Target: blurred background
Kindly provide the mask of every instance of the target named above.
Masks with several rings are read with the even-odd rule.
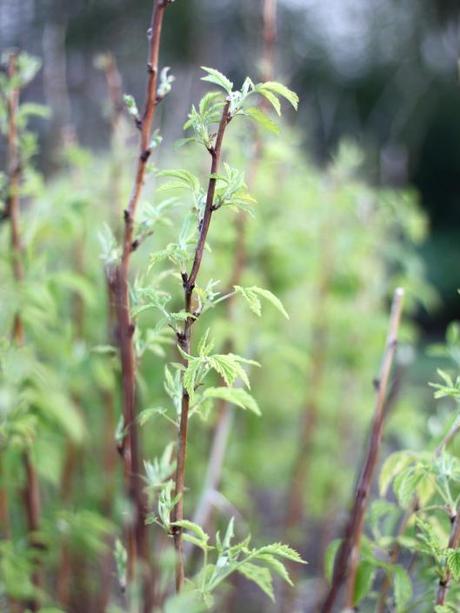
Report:
[[[302,101],[295,121],[305,148],[318,164],[323,164],[343,136],[351,136],[366,152],[367,174],[374,183],[395,186],[413,185],[430,220],[430,235],[421,250],[430,278],[442,297],[433,311],[418,313],[427,334],[442,335],[447,323],[458,316],[456,263],[460,258],[460,95],[457,60],[460,53],[460,7],[457,0],[358,0],[279,0],[275,76],[297,91]],[[45,102],[54,110],[52,123],[37,123],[45,148],[40,163],[47,174],[52,173],[58,130],[72,119],[82,145],[98,150],[108,147],[109,129],[102,112],[105,87],[103,75],[93,66],[96,53],[109,50],[114,53],[123,78],[124,90],[142,100],[145,75],[140,68],[146,53],[145,25],[149,20],[151,1],[145,0],[0,0],[0,39],[3,47],[17,46],[43,58],[44,70],[28,90],[27,97]],[[254,58],[260,58],[261,38],[260,2],[239,0],[177,0],[165,25],[161,59],[162,65],[170,65],[176,80],[162,128],[167,142],[175,139],[195,93],[200,64],[212,64],[238,82],[247,74],[254,73]]]

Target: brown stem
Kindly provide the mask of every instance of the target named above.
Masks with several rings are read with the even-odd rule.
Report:
[[[452,526],[448,543],[448,549],[457,549],[460,544],[460,509],[457,509],[455,515],[451,518]],[[451,572],[447,567],[444,576],[440,578],[439,583],[436,600],[436,605],[443,605],[447,596],[451,580]]]
[[[213,432],[211,446],[203,489],[195,511],[193,521],[205,529],[209,521],[212,507],[212,495],[219,485],[227,446],[232,424],[232,405],[221,400],[218,404],[218,416],[216,425]],[[274,50],[276,35],[276,0],[262,0],[263,6],[263,43],[262,64],[263,82],[273,79]],[[243,210],[237,214],[235,221],[236,240],[232,270],[228,286],[230,290],[236,285],[240,284],[246,261],[246,233],[247,215]],[[255,149],[247,181],[249,190],[254,183],[261,157],[261,141],[258,134],[255,143]],[[234,302],[235,296],[231,295],[226,302],[226,320],[234,320]],[[234,344],[233,339],[228,339],[225,352],[234,352]]]
[[[404,291],[399,287],[395,292],[393,299],[390,319],[390,323],[385,352],[383,358],[379,378],[376,384],[377,395],[373,421],[368,449],[357,485],[355,496],[342,543],[336,558],[332,582],[320,611],[326,613],[331,611],[342,585],[346,581],[347,605],[350,609],[353,605],[353,597],[361,535],[363,530],[364,518],[368,503],[369,495],[378,458],[383,433],[386,391],[397,344],[397,335],[401,316]]]
[[[145,523],[145,515],[143,485],[140,468],[140,451],[138,427],[136,421],[135,393],[136,379],[136,358],[133,344],[134,324],[131,318],[128,280],[134,230],[135,214],[143,187],[146,167],[151,152],[150,141],[157,102],[157,86],[159,51],[164,12],[171,0],[157,0],[154,5],[149,32],[148,77],[146,91],[144,112],[139,123],[140,133],[140,146],[135,179],[130,199],[124,214],[124,232],[121,261],[115,272],[114,278],[116,286],[116,312],[120,350],[122,377],[122,400],[125,434],[121,447],[124,469],[127,480],[127,493],[134,512],[134,519],[132,525],[128,527],[128,539],[127,548],[128,556],[127,569],[128,581],[132,582],[134,577],[136,562],[141,559],[144,564],[144,606],[149,607],[151,588],[148,573],[149,560],[148,535]]]
[[[19,99],[19,88],[13,87],[7,97],[8,136],[7,141],[8,169],[8,184],[7,214],[10,220],[11,234],[11,254],[13,275],[17,284],[22,285],[24,278],[24,271],[20,227],[20,198],[21,164],[19,148],[19,138],[17,124],[17,118]],[[39,528],[40,506],[40,498],[38,477],[32,462],[29,449],[23,452],[23,460],[26,482],[23,497],[30,543],[33,548],[40,549],[35,536]],[[23,345],[25,339],[23,321],[18,311],[14,317],[12,334],[13,342],[18,346]],[[15,79],[17,72],[17,57],[16,53],[11,53],[8,58],[7,73],[10,80]],[[36,568],[32,575],[32,583],[39,589],[41,585],[40,569],[36,560]],[[28,604],[29,608],[33,611],[39,610],[39,603],[34,597]],[[2,495],[6,497],[6,492]]]
[[[185,309],[190,315],[185,322],[183,330],[178,336],[178,344],[185,353],[190,353],[191,341],[191,330],[194,319],[192,307],[192,301],[195,284],[201,265],[204,250],[212,216],[216,183],[215,176],[219,169],[221,157],[222,144],[226,127],[231,119],[229,112],[230,103],[228,99],[224,105],[214,145],[209,150],[212,159],[204,213],[203,218],[200,223],[200,232],[197,243],[193,262],[190,274],[183,273],[184,297]],[[174,522],[181,521],[183,517],[183,498],[184,490],[189,404],[190,400],[188,393],[184,386],[182,394],[181,414],[179,427],[177,455],[177,465],[175,479],[175,495],[178,499],[173,515]],[[176,592],[181,591],[185,580],[184,563],[184,556],[182,530],[179,526],[175,526],[173,530],[174,541],[177,559],[176,564]],[[185,358],[182,362],[186,368],[189,363]]]

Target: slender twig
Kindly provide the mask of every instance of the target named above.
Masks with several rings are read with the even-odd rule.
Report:
[[[19,87],[12,87],[7,97],[8,134],[7,141],[8,169],[8,186],[7,209],[11,230],[11,254],[13,275],[17,284],[22,285],[24,278],[23,253],[21,239],[20,216],[20,199],[21,165],[19,146],[19,138],[17,124],[17,118],[19,99]],[[38,477],[28,449],[22,452],[26,483],[23,494],[24,504],[30,543],[32,547],[39,549],[40,547],[36,540],[36,534],[39,528],[40,508],[40,497]],[[18,346],[23,346],[25,339],[24,327],[20,313],[16,312],[13,323],[12,336],[13,342]],[[11,53],[8,58],[7,75],[12,82],[17,74],[17,54]],[[37,559],[35,562],[36,568],[32,574],[32,583],[39,589],[41,585],[41,574]],[[39,603],[34,596],[28,604],[31,611],[38,611]]]
[[[219,486],[230,433],[232,428],[233,414],[232,405],[222,399],[218,404],[218,415],[216,424],[214,428],[209,456],[204,482],[203,489],[194,513],[193,521],[206,529],[210,516],[215,492]],[[263,81],[269,81],[273,79],[274,65],[274,50],[276,39],[276,0],[262,0],[263,6],[263,37],[262,70]],[[247,214],[243,211],[239,211],[235,219],[235,226],[236,240],[233,263],[229,283],[229,289],[240,284],[246,262],[246,236]],[[247,181],[249,191],[255,182],[261,158],[262,145],[258,131]],[[226,311],[225,320],[230,321],[234,320],[234,310],[235,294],[231,294],[225,302]],[[225,347],[225,352],[229,353],[234,351],[234,341],[230,338]],[[264,104],[264,98],[260,104]]]
[[[195,317],[193,316],[192,301],[196,280],[200,270],[204,250],[213,212],[214,197],[216,185],[216,174],[219,169],[221,158],[221,151],[225,130],[231,118],[229,113],[230,101],[226,100],[223,109],[214,145],[208,149],[212,159],[204,213],[200,225],[200,231],[190,274],[183,273],[184,300],[185,311],[191,315],[186,319],[183,329],[178,335],[178,343],[183,352],[189,355],[191,344],[191,330]],[[183,517],[183,499],[185,479],[185,467],[187,443],[188,418],[190,398],[187,390],[183,386],[177,453],[177,466],[175,478],[175,495],[178,499],[175,507],[173,516],[174,522],[181,521]],[[176,589],[178,593],[183,587],[185,575],[184,570],[184,556],[182,530],[179,526],[175,526],[173,530],[174,541],[177,559],[176,564]],[[188,365],[187,359],[183,359],[184,368]]]
[[[379,378],[375,383],[377,395],[373,422],[368,449],[357,485],[355,496],[342,543],[336,558],[332,582],[325,599],[320,609],[322,613],[330,612],[337,598],[340,589],[346,581],[347,605],[350,609],[353,605],[353,597],[361,536],[363,530],[364,518],[368,503],[370,490],[376,466],[383,433],[385,400],[389,378],[397,344],[397,335],[401,317],[404,292],[400,287],[395,292],[393,299],[388,333],[385,352],[383,358]]]
[[[457,549],[460,544],[460,509],[459,507],[451,517],[451,523],[452,525],[448,543],[448,549]],[[440,578],[438,588],[436,599],[436,605],[444,605],[450,585],[452,575],[450,570],[447,566],[444,575]]]
[[[439,457],[445,449],[452,441],[460,431],[460,417],[457,417],[454,421],[452,425],[441,441],[436,448],[434,453],[435,457]]]
[[[128,205],[124,212],[124,230],[121,260],[115,271],[114,278],[116,293],[116,310],[122,374],[124,437],[121,447],[128,497],[134,510],[134,519],[128,530],[127,555],[127,572],[128,584],[133,581],[137,560],[142,560],[148,568],[149,556],[145,513],[140,457],[139,436],[136,418],[135,396],[136,378],[136,357],[133,343],[134,323],[131,317],[128,281],[134,231],[135,215],[143,187],[146,168],[151,152],[150,142],[153,122],[158,101],[157,96],[158,65],[161,34],[165,9],[170,4],[170,0],[157,0],[154,5],[150,27],[148,32],[149,48],[147,68],[148,72],[144,112],[139,122],[140,136],[139,153],[134,183]],[[148,577],[144,583],[147,591],[151,593]]]

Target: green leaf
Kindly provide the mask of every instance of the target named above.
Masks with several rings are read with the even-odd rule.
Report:
[[[268,90],[263,88],[263,84],[256,87],[255,91],[261,95],[271,104],[278,116],[281,116],[281,105],[278,98],[272,92]]]
[[[224,75],[217,70],[209,67],[201,66],[202,70],[208,73],[207,76],[201,78],[201,80],[209,82],[217,85],[221,87],[229,94],[232,92],[233,87],[233,83]]]
[[[279,82],[269,81],[261,84],[263,89],[267,90],[275,94],[283,97],[292,105],[295,110],[298,108],[299,98],[297,94]]]
[[[275,134],[279,134],[280,130],[278,125],[269,117],[262,111],[256,107],[245,108],[244,113],[265,129]]]
[[[447,555],[447,564],[452,575],[457,582],[460,578],[460,549],[449,549]]]
[[[171,524],[180,527],[185,530],[192,532],[197,536],[200,541],[207,542],[209,539],[209,535],[197,524],[191,521],[183,519],[184,520],[179,520]]]
[[[234,288],[236,292],[241,294],[246,300],[251,310],[260,317],[261,313],[261,303],[258,296],[262,297],[269,302],[281,313],[289,320],[289,316],[282,303],[271,291],[256,286],[246,287],[244,288],[237,285]]]
[[[277,574],[286,582],[290,585],[294,585],[290,577],[286,568],[283,563],[272,555],[268,554],[261,554],[256,556],[256,558],[269,566],[271,570]]]
[[[416,492],[416,489],[423,476],[420,472],[415,471],[413,467],[409,467],[409,468],[400,473],[395,479],[393,485],[394,491],[400,505],[404,508],[406,508],[413,498]]]
[[[406,570],[401,566],[397,565],[393,568],[394,578],[393,576],[394,588],[394,595],[397,612],[404,611],[407,604],[409,604],[411,600],[413,592],[411,580]]]
[[[174,179],[163,184],[157,188],[157,192],[166,191],[176,189],[190,189],[195,193],[199,192],[200,188],[200,183],[198,178],[189,171],[181,169],[175,170],[165,170],[157,173],[157,177],[166,177]]]
[[[305,564],[307,563],[303,560],[298,552],[289,546],[282,543],[275,543],[262,547],[259,551],[259,553],[267,553],[271,554],[299,563]]]
[[[324,560],[324,570],[325,576],[331,584],[332,580],[334,569],[335,559],[342,542],[342,539],[334,539],[328,546],[325,553]]]
[[[202,361],[198,358],[190,360],[185,371],[183,379],[183,384],[185,388],[190,395],[192,396],[199,381],[200,370],[202,370]]]
[[[402,471],[414,458],[412,453],[405,451],[399,451],[390,455],[385,461],[381,469],[379,479],[379,491],[381,496],[385,495],[390,484],[394,477]]]
[[[271,575],[269,570],[252,563],[246,562],[238,568],[238,572],[254,583],[274,602],[274,595]]]
[[[206,389],[203,395],[206,398],[216,398],[225,400],[226,402],[231,403],[245,410],[249,410],[259,416],[261,415],[260,409],[255,399],[245,390],[241,388],[219,387],[212,387],[207,389]]]
[[[354,605],[358,604],[369,592],[372,586],[375,574],[375,567],[371,564],[367,562],[360,562],[357,569],[355,586],[354,597]]]
[[[210,331],[211,330],[207,329],[198,346],[198,354],[203,357],[207,356],[212,350],[214,346],[214,342],[213,341],[209,339]]]

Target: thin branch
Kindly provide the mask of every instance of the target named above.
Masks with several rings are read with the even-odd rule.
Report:
[[[196,247],[194,258],[190,274],[183,273],[184,300],[186,312],[191,315],[185,322],[183,330],[178,336],[178,342],[181,348],[185,353],[189,354],[191,345],[191,331],[194,320],[192,305],[193,294],[196,280],[200,270],[204,249],[214,208],[214,199],[216,184],[215,176],[218,172],[221,158],[221,151],[225,130],[231,118],[229,114],[230,101],[228,99],[224,105],[214,145],[209,151],[212,159],[205,206],[204,214],[200,224],[200,232]],[[173,515],[174,522],[181,521],[183,517],[183,499],[185,479],[185,469],[187,442],[188,418],[190,399],[188,393],[184,386],[182,394],[181,414],[178,437],[177,464],[175,479],[175,495],[178,499]],[[184,563],[184,553],[182,531],[181,527],[175,526],[173,530],[174,541],[177,559],[176,564],[176,588],[177,592],[181,591],[185,580]],[[186,368],[188,363],[185,358],[182,362]]]
[[[460,509],[459,507],[451,518],[451,523],[452,525],[448,543],[448,549],[457,549],[460,544]],[[440,578],[439,583],[436,600],[436,605],[443,605],[447,596],[449,590],[452,574],[447,566],[444,576]]]
[[[7,101],[8,135],[7,141],[8,169],[8,186],[7,209],[11,230],[11,254],[13,275],[17,284],[21,285],[24,280],[24,270],[20,226],[20,199],[21,165],[19,146],[19,138],[17,124],[17,117],[19,101],[19,91],[18,87],[12,87],[8,95]],[[39,528],[40,508],[40,497],[38,477],[30,455],[30,451],[26,449],[23,453],[23,460],[26,482],[23,497],[30,544],[34,548],[39,550],[40,546],[36,540],[36,534]],[[13,342],[18,346],[23,346],[25,339],[24,328],[21,316],[18,311],[14,317],[12,335]],[[14,79],[17,73],[17,54],[11,53],[8,58],[7,73],[10,80]],[[40,588],[42,582],[40,568],[36,560],[37,567],[32,574],[32,581],[35,587]],[[27,604],[32,611],[38,611],[39,603],[35,597]]]
[[[126,435],[123,440],[121,448],[127,482],[128,497],[133,507],[135,515],[132,526],[128,526],[128,539],[127,548],[128,558],[127,567],[128,583],[133,581],[137,559],[144,561],[145,567],[149,567],[149,553],[144,503],[143,486],[141,471],[139,436],[135,412],[136,360],[133,342],[134,324],[131,317],[128,281],[136,211],[142,191],[147,163],[151,153],[150,142],[157,101],[157,86],[159,51],[163,20],[165,10],[171,0],[157,0],[154,5],[150,27],[148,31],[149,45],[148,61],[147,65],[148,75],[145,99],[145,106],[140,125],[140,138],[139,153],[134,183],[130,199],[124,214],[124,232],[121,261],[115,272],[116,312],[121,360],[123,400],[123,416]],[[146,569],[144,567],[145,607],[149,610],[149,595],[152,591]]]
[[[449,430],[441,441],[436,448],[435,453],[435,457],[439,457],[445,449],[452,441],[456,436],[460,430],[460,417],[457,417]]]
[[[399,287],[394,294],[392,305],[389,330],[379,378],[376,384],[377,395],[374,413],[374,417],[368,449],[361,474],[357,484],[355,496],[342,543],[336,558],[331,586],[320,609],[321,613],[329,613],[332,609],[342,585],[346,582],[347,605],[350,609],[353,605],[353,597],[360,543],[369,496],[382,439],[385,413],[384,409],[388,383],[397,344],[397,336],[402,310],[404,291]]]
[[[218,418],[213,433],[210,452],[202,492],[195,511],[193,521],[206,529],[211,513],[214,495],[219,485],[233,419],[232,405],[221,399],[218,404]],[[276,35],[276,0],[262,0],[263,28],[262,81],[269,81],[273,79]],[[235,244],[233,264],[229,282],[229,290],[240,284],[246,262],[246,236],[247,214],[243,211],[238,211],[235,221],[236,244]],[[254,183],[260,163],[262,148],[258,131],[247,182],[249,190]],[[226,321],[234,320],[234,309],[235,295],[231,294],[226,301]],[[226,345],[225,352],[229,353],[234,351],[234,341],[230,338]],[[267,101],[263,99],[261,104]]]

